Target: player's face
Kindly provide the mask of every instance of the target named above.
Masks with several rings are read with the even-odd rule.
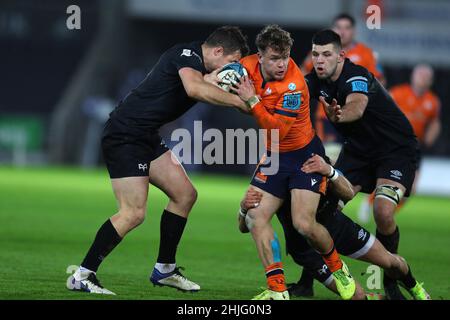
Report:
[[[288,66],[290,54],[290,49],[283,53],[274,50],[269,47],[263,52],[258,52],[259,62],[260,63],[264,78],[267,81],[279,80],[283,80],[286,74]]]
[[[212,72],[212,71],[222,67],[227,64],[233,62],[238,62],[241,58],[242,57],[240,51],[238,50],[233,53],[229,54],[224,54],[223,48],[222,47],[218,47],[213,49],[209,58],[208,61],[205,58],[205,66],[208,72]]]
[[[416,90],[420,92],[425,92],[429,90],[432,85],[433,81],[433,73],[432,69],[427,66],[419,66],[414,69],[414,70],[412,74],[412,85],[415,89]]]
[[[344,60],[344,51],[339,52],[332,43],[325,45],[317,45],[313,44],[312,51],[312,59],[313,63],[317,76],[321,79],[327,79],[332,78],[335,74],[339,63],[342,63]]]
[[[352,26],[350,21],[346,19],[339,19],[341,20],[337,20],[334,24],[333,29],[341,38],[341,42],[343,46],[344,47],[345,47],[352,43],[354,38],[354,27]]]

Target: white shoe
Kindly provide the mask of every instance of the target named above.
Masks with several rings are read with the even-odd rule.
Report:
[[[173,271],[168,273],[163,273],[159,272],[155,267],[151,275],[150,280],[155,286],[167,286],[175,288],[182,291],[196,292],[200,290],[200,286],[197,284],[191,281],[181,274],[180,269],[182,268],[177,268]]]
[[[94,272],[83,272],[78,269],[74,274],[68,277],[66,284],[67,289],[74,291],[79,291],[91,293],[111,295],[117,295],[111,291],[106,289],[101,285]]]

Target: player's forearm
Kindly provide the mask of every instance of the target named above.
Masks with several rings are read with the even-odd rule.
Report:
[[[273,115],[269,113],[261,102],[260,102],[251,110],[260,128],[268,130],[277,129],[279,130],[279,139],[282,140],[287,134],[292,124],[292,121],[285,121],[280,117]]]
[[[234,107],[245,110],[247,108],[245,102],[241,100],[238,96],[224,91],[217,87],[209,83],[205,82],[200,82],[191,93],[190,96],[195,99],[204,102],[216,105],[230,107]]]
[[[334,193],[342,200],[346,202],[350,201],[355,195],[352,185],[344,176],[335,169],[332,166],[331,172],[329,176],[330,180],[331,185],[332,183]]]
[[[431,147],[435,142],[440,133],[441,129],[441,124],[439,120],[435,120],[429,125],[426,131],[424,138],[424,143],[426,147]]]
[[[349,102],[342,107],[342,114],[339,120],[338,119],[338,123],[346,123],[355,121],[359,119],[363,116],[366,106],[362,106],[360,102],[355,101],[353,102]]]

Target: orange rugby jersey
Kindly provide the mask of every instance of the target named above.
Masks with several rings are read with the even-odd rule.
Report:
[[[361,43],[355,43],[352,48],[346,51],[346,57],[351,61],[356,64],[360,65],[366,68],[369,72],[373,73],[375,77],[379,79],[383,76],[381,72],[377,69],[377,62],[372,50],[368,47]],[[324,131],[322,120],[328,120],[323,108],[320,102],[315,113],[315,121],[317,133],[320,138],[324,141],[328,140]],[[302,65],[303,70],[308,73],[312,71],[313,67],[312,56],[310,52],[305,59]]]
[[[309,93],[307,85],[299,68],[291,58],[289,58],[288,68],[284,79],[280,81],[275,81],[265,82],[261,73],[257,55],[255,54],[241,59],[241,62],[248,72],[249,78],[253,81],[257,95],[261,97],[261,102],[254,107],[252,112],[261,128],[268,129],[267,149],[274,151],[276,144],[271,140],[270,133],[270,129],[279,129],[279,152],[286,152],[299,149],[307,145],[313,138],[315,134],[310,118],[309,97]]]
[[[391,88],[390,93],[396,103],[409,120],[413,128],[414,132],[420,141],[423,141],[427,125],[433,120],[439,117],[440,109],[440,101],[438,97],[430,91],[428,91],[421,96],[417,96],[409,84],[401,84]]]

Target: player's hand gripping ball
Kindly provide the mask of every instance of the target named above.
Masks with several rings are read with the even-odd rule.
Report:
[[[231,63],[227,64],[221,69],[217,75],[220,81],[218,85],[225,91],[230,92],[230,88],[233,84],[237,83],[242,76],[247,76],[248,74],[246,69],[240,63],[234,62],[235,63]]]

